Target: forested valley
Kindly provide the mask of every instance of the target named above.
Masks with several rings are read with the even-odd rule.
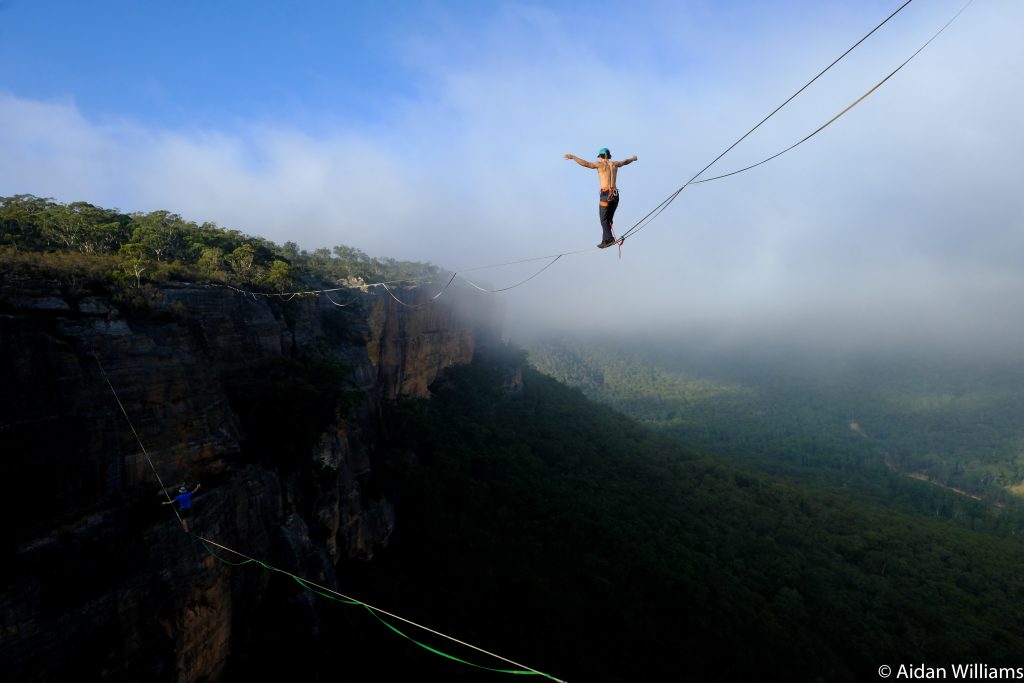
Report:
[[[568,337],[524,340],[532,366],[643,423],[688,445],[798,481],[828,484],[840,490],[869,496],[878,502],[956,521],[969,527],[1014,534],[1024,531],[1024,365],[1019,358],[907,350],[861,350],[854,352],[800,352],[756,342],[717,344],[689,339],[585,341]]]

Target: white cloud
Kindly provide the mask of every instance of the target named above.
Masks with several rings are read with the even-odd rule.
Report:
[[[141,211],[164,209],[309,248],[346,243],[376,255],[425,260],[456,269],[589,247],[599,240],[595,176],[560,157],[565,151],[591,157],[601,145],[641,161],[621,171],[620,231],[645,214],[857,37],[850,14],[868,26],[879,10],[827,9],[804,25],[774,25],[742,41],[725,23],[703,33],[694,14],[671,6],[652,35],[662,43],[628,49],[642,22],[628,22],[606,43],[577,37],[555,12],[513,6],[465,39],[463,27],[440,24],[427,40],[409,47],[408,60],[425,65],[420,89],[397,97],[387,121],[315,135],[281,124],[218,130],[158,130],[136,121],[92,120],[70,101],[40,102],[0,93],[0,194],[24,192]],[[1024,108],[1019,85],[1024,68],[1015,29],[1024,19],[1019,2],[977,3],[936,42],[863,104],[803,147],[751,173],[687,189],[674,205],[626,246],[622,261],[611,250],[563,260],[538,279],[507,295],[515,327],[531,322],[616,327],[707,320],[759,329],[806,325],[845,334],[852,328],[892,338],[958,326],[958,334],[1020,334],[1021,314],[1014,305],[1024,294],[1024,206],[1016,184],[1024,140],[1017,130]],[[786,147],[853,100],[917,47],[957,6],[944,2],[898,23],[865,46],[714,168],[726,172]],[[543,262],[473,274],[498,286],[514,283],[543,266]],[[671,48],[671,35],[686,36],[686,45]]]

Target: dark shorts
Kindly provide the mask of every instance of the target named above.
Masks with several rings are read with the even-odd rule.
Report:
[[[179,514],[182,519],[186,519],[191,516],[192,508],[184,508],[179,510]]]
[[[599,210],[599,215],[602,228],[602,242],[608,242],[614,240],[614,235],[612,229],[614,216],[619,200],[619,194],[617,188],[612,190],[602,191],[600,195]]]

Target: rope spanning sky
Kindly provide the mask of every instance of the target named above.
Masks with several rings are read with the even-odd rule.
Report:
[[[623,241],[643,228],[667,208],[688,185],[710,182],[730,177],[753,169],[771,161],[801,145],[822,131],[862,101],[892,77],[905,66],[946,29],[974,0],[969,0],[956,14],[919,48],[884,78],[845,108],[816,129],[793,144],[778,152],[757,162],[730,172],[698,179],[727,154],[827,72],[834,66],[906,7],[913,0],[906,0],[903,4],[804,85],[723,151],[660,204],[619,237]]]
[[[468,275],[482,289],[500,289],[525,280],[547,263],[528,260],[590,248],[599,241],[596,174],[563,159],[567,151],[588,159],[607,146],[615,158],[639,157],[619,174],[618,234],[626,231],[821,69],[904,4],[900,1],[634,3],[627,14],[611,3],[441,3],[337,9],[330,3],[250,3],[243,16],[221,3],[93,3],[11,0],[0,11],[0,195],[27,193],[133,211],[165,210],[308,249],[346,244],[372,255],[431,262],[461,275],[482,264],[522,263]],[[886,84],[807,144],[740,175],[691,188],[637,240],[628,238],[621,261],[608,249],[589,258],[565,258],[525,285],[506,292],[510,329],[541,325],[593,328],[702,324],[747,335],[797,329],[871,341],[919,336],[940,340],[983,328],[1009,343],[1022,329],[1021,312],[1007,303],[1024,295],[1024,209],[1011,172],[1024,150],[1017,123],[1024,115],[1024,61],[1014,27],[1024,24],[1024,5],[1014,0],[977,1],[941,36]],[[705,177],[754,165],[811,133],[900,64],[963,5],[963,0],[912,2],[717,163]],[[117,35],[116,49],[96,49],[96,36]]]

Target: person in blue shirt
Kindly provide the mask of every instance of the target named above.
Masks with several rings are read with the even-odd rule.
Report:
[[[178,495],[172,500],[168,500],[161,504],[166,505],[178,503],[178,512],[181,519],[184,530],[189,533],[188,517],[190,517],[192,508],[191,503],[191,497],[200,489],[200,484],[197,484],[191,492],[184,486],[179,487]]]

